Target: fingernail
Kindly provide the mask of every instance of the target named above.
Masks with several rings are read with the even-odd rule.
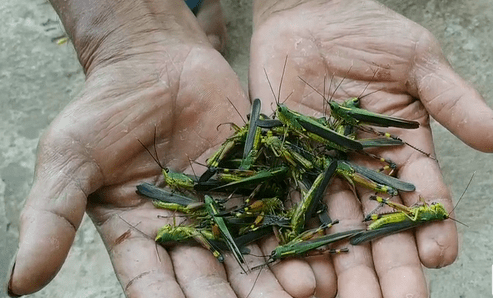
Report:
[[[15,266],[16,262],[17,252],[16,252],[13,257],[10,263],[10,267],[9,265],[10,270],[7,271],[7,279],[8,281],[6,285],[6,291],[9,297],[20,297],[23,295],[18,295],[13,292],[12,289],[12,279]]]

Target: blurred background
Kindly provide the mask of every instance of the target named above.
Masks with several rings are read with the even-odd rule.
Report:
[[[84,82],[84,76],[70,42],[62,45],[57,45],[58,38],[64,35],[63,28],[50,4],[44,0],[1,0],[0,6],[0,124],[0,189],[0,283],[5,284],[9,265],[17,247],[19,215],[32,182],[36,148],[40,135],[59,112],[81,89]],[[493,239],[493,202],[489,192],[493,190],[493,156],[475,151],[463,144],[442,126],[432,120],[437,154],[445,180],[449,184],[456,201],[460,197],[472,174],[477,172],[463,200],[456,210],[456,218],[469,226],[458,226],[460,234],[460,252],[457,261],[447,268],[426,270],[430,285],[431,297],[489,297],[492,291]],[[472,84],[484,97],[491,108],[493,105],[493,9],[491,0],[382,0],[380,2],[430,30],[440,41],[446,56],[456,71]],[[115,298],[124,296],[119,284],[112,270],[111,263],[101,240],[89,219],[85,218],[65,264],[56,278],[45,289],[29,297]],[[249,56],[249,41],[251,34],[251,0],[221,0],[225,11],[229,36],[225,56],[238,75],[246,91]],[[0,292],[0,297],[7,297],[5,292]]]

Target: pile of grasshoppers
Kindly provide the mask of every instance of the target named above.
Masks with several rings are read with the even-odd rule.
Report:
[[[359,98],[352,98],[340,104],[330,100],[331,117],[315,118],[298,113],[279,102],[272,119],[260,113],[261,103],[259,99],[254,99],[248,123],[241,127],[231,124],[235,131],[207,161],[207,170],[200,177],[175,172],[163,167],[163,174],[169,190],[146,183],[137,186],[137,193],[152,199],[156,207],[182,212],[192,219],[188,225],[164,225],[157,234],[156,241],[164,245],[193,239],[212,252],[219,261],[224,261],[222,251],[229,250],[243,269],[247,244],[274,233],[279,240],[279,246],[272,251],[267,262],[273,262],[282,258],[303,254],[340,240],[347,239],[354,245],[434,221],[448,219],[449,215],[442,204],[422,204],[410,207],[392,202],[379,196],[371,197],[376,201],[394,208],[395,212],[383,214],[371,214],[365,219],[371,222],[366,230],[352,230],[324,235],[325,230],[339,222],[330,218],[322,198],[333,176],[337,175],[352,184],[368,188],[376,193],[394,196],[401,192],[415,191],[413,183],[402,181],[389,175],[395,167],[392,161],[379,158],[366,152],[365,148],[402,145],[406,143],[397,137],[375,131],[379,137],[371,139],[356,139],[356,129],[371,129],[365,125],[411,129],[417,128],[420,123],[375,113],[359,108]],[[347,153],[359,153],[374,157],[386,163],[386,170],[376,171],[355,164],[348,160]],[[241,203],[231,206],[227,199],[218,199],[221,192],[227,196],[242,195],[244,199]],[[289,192],[296,189],[301,195],[300,202],[289,204]],[[321,223],[314,229],[306,229],[307,222],[314,217]],[[340,250],[328,249],[334,253],[349,250],[345,248]]]

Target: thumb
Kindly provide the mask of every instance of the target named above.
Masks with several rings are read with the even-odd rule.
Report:
[[[417,88],[416,92],[431,116],[464,142],[475,149],[485,152],[493,152],[493,112],[485,102],[481,95],[452,69],[441,51],[437,41],[431,36],[425,36],[420,44],[414,69],[411,73],[413,85]]]
[[[63,137],[66,133],[55,133],[52,128],[41,140],[38,149],[37,164],[33,186],[21,214],[20,237],[16,258],[11,270],[8,291],[10,296],[18,296],[32,293],[41,289],[53,279],[61,267],[69,251],[84,214],[87,201],[87,195],[99,187],[94,181],[100,181],[98,167],[88,158],[83,155],[70,137]]]

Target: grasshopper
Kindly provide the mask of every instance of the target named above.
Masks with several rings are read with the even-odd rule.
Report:
[[[279,88],[279,93],[277,98],[271,84],[266,71],[264,68],[265,75],[273,95],[277,103],[277,108],[275,112],[277,119],[290,129],[301,135],[303,135],[315,141],[323,143],[335,149],[346,151],[348,150],[361,150],[363,149],[362,145],[358,142],[338,133],[335,131],[323,125],[319,121],[291,110],[285,105],[280,102],[280,92],[281,88]],[[285,70],[287,62],[287,56],[284,63],[280,84],[281,87]]]
[[[226,244],[230,250],[233,254],[235,258],[240,265],[246,263],[241,252],[231,234],[223,218],[217,215],[219,214],[219,210],[218,205],[215,200],[211,197],[205,194],[205,206],[207,211],[211,217],[213,221],[219,229],[223,237]]]
[[[429,204],[425,202],[423,198],[419,198],[422,204],[414,207],[408,207],[377,196],[373,196],[370,198],[382,204],[385,204],[399,211],[396,212],[383,214],[370,214],[365,220],[369,218],[372,220],[366,231],[360,233],[351,238],[350,243],[356,245],[382,237],[393,234],[436,221],[442,221],[451,218],[442,203],[435,203]]]
[[[326,170],[318,175],[310,189],[303,197],[303,200],[299,203],[294,212],[292,216],[291,223],[291,227],[292,231],[287,235],[288,239],[292,239],[301,233],[304,227],[306,222],[313,214],[315,209],[318,205],[322,199],[331,177],[333,176],[337,167],[337,162],[333,162],[328,166],[327,166]]]
[[[192,238],[204,247],[210,251],[218,261],[222,263],[224,259],[223,255],[217,250],[211,242],[215,238],[212,232],[202,229],[200,230],[193,227],[187,226],[180,226],[176,227],[171,225],[164,225],[158,232],[155,241],[163,245],[168,245],[173,242],[181,242]]]
[[[245,143],[243,154],[242,162],[239,169],[244,170],[249,169],[254,162],[258,156],[258,152],[260,144],[261,128],[256,124],[260,117],[261,107],[261,103],[260,99],[256,98],[253,102],[251,111],[250,116],[250,121]]]
[[[174,172],[167,168],[162,165],[158,158],[159,158],[156,149],[156,129],[154,132],[154,146],[155,156],[151,153],[149,149],[139,140],[138,141],[151,156],[156,163],[158,164],[161,169],[166,183],[171,189],[175,190],[179,190],[184,189],[191,190],[194,188],[196,177],[192,177],[186,174],[178,172]]]
[[[351,230],[349,231],[341,232],[339,233],[329,234],[313,239],[305,241],[300,241],[296,240],[287,244],[276,247],[272,252],[268,259],[267,263],[271,263],[275,261],[283,258],[303,255],[308,252],[326,245],[352,237],[362,230]],[[347,252],[348,248],[340,250],[329,250],[330,253]]]

